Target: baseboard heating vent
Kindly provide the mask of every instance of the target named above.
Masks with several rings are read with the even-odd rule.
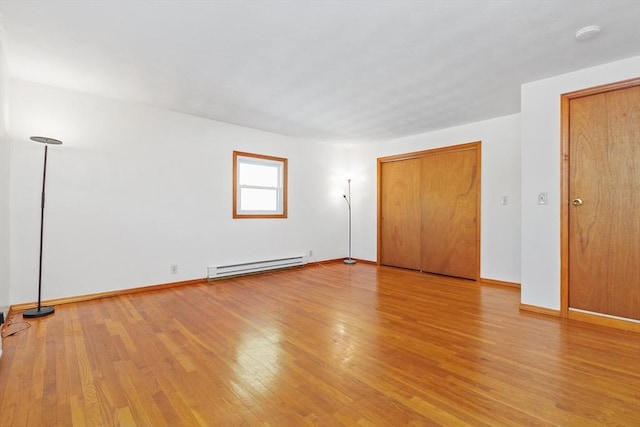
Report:
[[[296,257],[291,257],[268,260],[250,262],[218,266],[207,267],[207,276],[208,280],[213,280],[218,278],[257,273],[267,271],[302,266],[306,264],[306,260],[304,256],[294,256]]]

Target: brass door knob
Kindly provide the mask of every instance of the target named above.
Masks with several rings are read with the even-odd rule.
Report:
[[[577,198],[573,200],[572,203],[575,206],[581,206],[583,203],[582,199],[578,198]]]

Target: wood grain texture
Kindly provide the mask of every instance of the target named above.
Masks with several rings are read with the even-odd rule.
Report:
[[[551,316],[559,316],[562,314],[557,310],[551,309],[543,307],[535,306],[521,303],[519,307],[520,310],[535,313]]]
[[[569,145],[569,201],[579,198],[585,203],[580,206],[569,206],[568,224],[569,232],[569,306],[574,308],[632,319],[640,320],[640,196],[640,86],[604,92],[570,100]]]
[[[32,320],[30,330],[5,338],[0,370],[0,425],[15,426],[123,425],[134,426],[260,425],[265,426],[338,425],[384,426],[425,425],[521,426],[526,425],[640,425],[640,335],[566,319],[519,311],[519,290],[388,267],[334,263],[296,269],[63,305],[50,317]],[[11,322],[20,322],[20,314],[12,314]]]
[[[420,270],[420,262],[421,237],[419,232],[421,223],[420,218],[421,159],[415,157],[414,159],[386,162],[381,164],[380,172],[381,176],[381,194],[380,211],[381,219],[380,238],[382,242],[380,256],[380,264]]]
[[[421,159],[422,172],[421,201],[421,271],[477,280],[479,276],[479,197],[480,175],[478,158],[479,145],[476,147],[440,152],[426,156]]]
[[[378,159],[378,251],[380,264],[476,280],[480,278],[480,208],[481,142],[472,142],[429,150],[392,156]]]
[[[603,316],[602,314],[585,312],[573,309],[568,312],[567,318],[587,322],[618,329],[640,333],[640,322],[628,319],[624,319],[617,317],[613,317]]]
[[[506,286],[515,288],[519,289],[521,288],[521,284],[520,283],[498,280],[485,278],[481,278],[480,277],[479,282],[485,285]]]
[[[44,300],[42,301],[42,305],[47,306],[55,306],[72,303],[112,297],[134,293],[145,292],[188,285],[203,283],[207,282],[208,278],[201,278],[177,282],[173,282],[160,284],[137,287],[105,292],[88,294],[68,297]],[[10,307],[13,311],[19,312],[38,307],[37,306],[37,302],[25,303],[15,304]]]

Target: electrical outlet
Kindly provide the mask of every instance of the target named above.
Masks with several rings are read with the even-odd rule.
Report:
[[[171,265],[170,269],[170,273],[173,274],[177,274],[178,272],[178,265],[176,264],[172,264],[174,265]]]
[[[538,195],[538,204],[541,205],[547,205],[548,200],[547,197],[547,193],[545,192],[540,192]]]
[[[313,255],[313,250],[310,249],[308,252],[308,257],[312,257]]]

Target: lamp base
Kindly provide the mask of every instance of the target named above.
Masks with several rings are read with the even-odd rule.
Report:
[[[349,265],[357,263],[355,262],[357,261],[351,258],[344,259],[344,264],[349,264]]]
[[[55,312],[54,307],[48,306],[41,306],[41,307],[28,310],[23,313],[23,318],[34,318],[43,317],[51,314]]]

